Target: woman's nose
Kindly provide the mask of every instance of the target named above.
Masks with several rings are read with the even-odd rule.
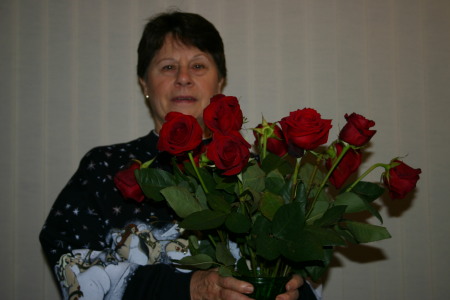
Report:
[[[176,80],[176,84],[182,86],[187,86],[192,85],[192,80],[191,75],[188,68],[179,68],[178,71]]]

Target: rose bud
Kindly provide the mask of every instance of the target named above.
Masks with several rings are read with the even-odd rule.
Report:
[[[421,174],[421,169],[415,169],[409,166],[401,161],[397,160],[393,160],[391,163],[399,164],[390,168],[388,173],[383,173],[383,179],[384,183],[388,189],[390,195],[392,199],[403,199],[410,191],[416,187],[416,184],[419,179],[419,174]]]
[[[339,189],[345,182],[349,177],[352,174],[358,169],[361,163],[362,154],[357,150],[349,149],[343,157],[339,163],[330,176],[329,180],[335,187]],[[333,166],[335,160],[341,153],[343,148],[343,144],[336,143],[334,146],[336,150],[336,156],[333,160],[332,158],[326,160],[325,165],[328,170]]]
[[[266,149],[270,152],[276,155],[281,157],[285,155],[288,151],[288,147],[286,142],[284,139],[283,133],[280,127],[277,125],[273,123],[267,123],[267,126],[273,126],[273,131],[272,135],[268,137],[267,141],[267,145]],[[262,136],[260,136],[262,135],[254,130],[253,133],[256,140],[254,144],[258,145]],[[259,124],[256,128],[261,129],[259,128],[263,128],[263,124]]]
[[[134,162],[131,166],[116,173],[114,177],[114,181],[115,185],[121,193],[124,198],[134,200],[138,202],[142,202],[145,198],[144,194],[137,181],[135,175],[135,170],[140,169],[140,162]]]
[[[347,122],[340,132],[339,139],[353,146],[360,147],[368,143],[369,141],[376,132],[376,130],[370,130],[369,128],[374,126],[375,122],[355,113],[350,114],[352,115],[344,114]]]

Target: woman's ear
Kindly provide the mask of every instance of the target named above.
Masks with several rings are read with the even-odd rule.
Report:
[[[222,77],[222,78],[219,79],[218,84],[218,94],[222,93],[223,90],[226,83],[226,79]]]
[[[144,78],[139,78],[138,81],[139,79],[139,84],[141,88],[142,92],[145,95],[143,96],[147,96],[148,95],[148,91],[146,82]]]

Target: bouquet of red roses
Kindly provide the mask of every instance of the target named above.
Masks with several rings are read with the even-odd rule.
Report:
[[[392,198],[401,199],[416,186],[421,170],[412,168],[396,157],[388,163],[377,163],[364,172],[354,181],[348,182],[352,174],[356,175],[361,162],[364,148],[377,131],[371,129],[376,123],[356,113],[345,115],[346,124],[339,133],[339,138],[326,147],[332,120],[323,119],[314,109],[307,108],[292,112],[275,124],[264,121],[252,130],[255,136],[254,153],[250,152],[251,146],[240,133],[244,119],[237,98],[219,94],[211,99],[211,103],[204,111],[203,118],[205,126],[210,132],[211,137],[208,143],[202,142],[203,131],[195,118],[176,112],[169,113],[159,134],[158,149],[173,155],[173,173],[151,167],[152,162],[137,162],[129,169],[119,172],[115,178],[116,184],[125,197],[143,201],[145,196],[153,201],[166,201],[181,219],[179,226],[192,234],[188,237],[190,255],[176,262],[180,265],[203,269],[218,267],[222,275],[259,275],[272,277],[285,276],[293,272],[308,276],[314,280],[320,278],[327,267],[335,247],[346,246],[351,243],[365,243],[390,238],[389,232],[382,226],[352,220],[352,213],[368,211],[382,223],[382,218],[372,202],[381,196],[387,187]],[[364,177],[377,168],[383,168],[380,183],[362,181]]]

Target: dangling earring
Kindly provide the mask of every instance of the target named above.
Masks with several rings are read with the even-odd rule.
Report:
[[[145,95],[145,98],[148,99],[149,99],[149,95]]]

